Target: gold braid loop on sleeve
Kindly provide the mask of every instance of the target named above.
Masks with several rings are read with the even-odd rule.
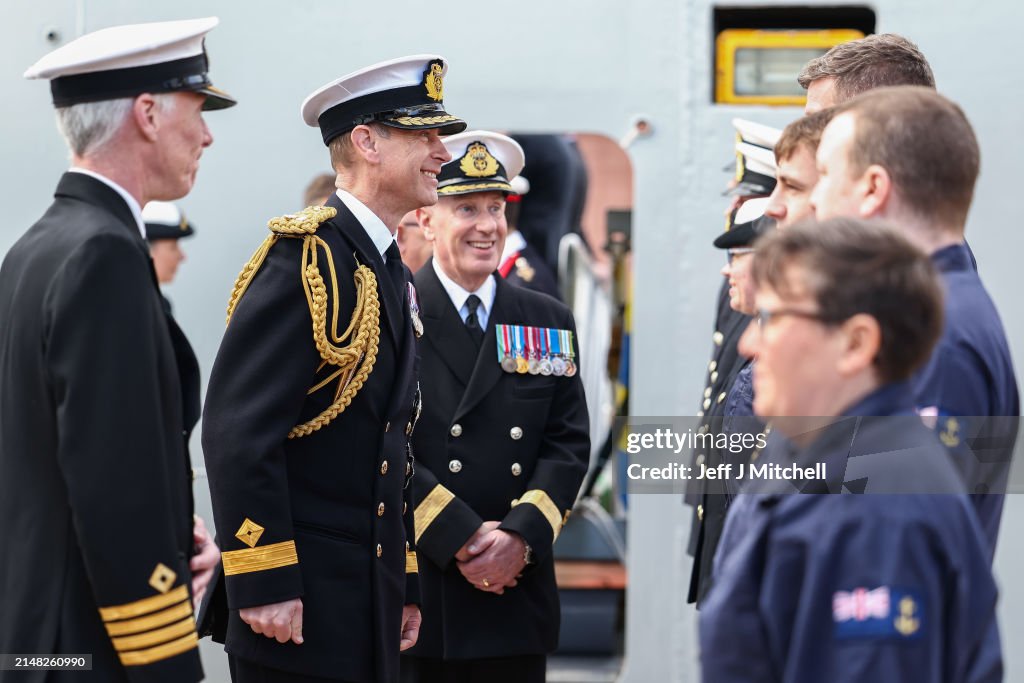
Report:
[[[339,315],[338,286],[334,262],[329,245],[315,233],[320,224],[336,215],[336,210],[329,207],[309,207],[296,214],[275,218],[268,222],[271,233],[238,275],[229,301],[227,318],[229,322],[239,300],[251,282],[273,244],[280,238],[300,238],[304,241],[300,274],[311,317],[313,341],[323,361],[320,370],[329,365],[336,368],[328,377],[309,390],[310,395],[337,379],[337,386],[332,404],[314,418],[293,428],[287,438],[297,438],[308,435],[327,425],[346,409],[371,373],[377,357],[380,333],[379,318],[380,313],[376,278],[372,270],[363,264],[358,264],[353,277],[356,289],[356,301],[349,324],[342,334],[338,335]],[[324,250],[330,276],[331,298],[327,293],[327,286],[318,266],[318,251]],[[328,298],[332,304],[328,331]]]

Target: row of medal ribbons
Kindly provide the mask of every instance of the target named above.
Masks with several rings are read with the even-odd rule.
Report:
[[[496,328],[496,336],[498,360],[503,370],[509,373],[573,377],[577,371],[573,347],[573,332],[569,330],[498,324]]]

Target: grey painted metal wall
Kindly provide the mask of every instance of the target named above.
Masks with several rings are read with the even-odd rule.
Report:
[[[181,203],[200,232],[184,245],[189,256],[169,294],[207,374],[222,334],[227,295],[237,272],[264,236],[266,219],[299,208],[302,188],[315,173],[328,170],[327,156],[316,131],[301,124],[297,109],[304,96],[327,80],[371,62],[417,52],[440,52],[452,62],[445,102],[475,127],[522,130],[599,132],[619,139],[635,114],[647,115],[655,131],[630,149],[635,168],[636,305],[634,310],[633,409],[639,415],[684,415],[696,410],[707,355],[720,257],[709,244],[722,225],[722,166],[730,159],[730,119],[737,115],[781,126],[800,114],[794,108],[760,109],[710,105],[711,3],[706,0],[523,0],[511,5],[454,0],[434,5],[403,0],[378,5],[341,0],[250,1],[208,0],[5,0],[0,35],[0,87],[6,104],[0,108],[0,202],[6,213],[0,228],[0,254],[42,213],[68,157],[54,127],[46,84],[22,81],[21,72],[51,47],[43,35],[54,28],[66,39],[110,24],[216,15],[223,21],[208,39],[214,82],[240,98],[239,107],[207,116],[216,142],[205,154],[196,190]],[[1024,139],[1019,132],[1024,70],[992,66],[1015,52],[1024,11],[1014,0],[981,0],[972,6],[923,0],[881,0],[875,3],[879,30],[902,32],[918,42],[933,64],[941,90],[961,103],[976,127],[983,147],[982,176],[968,231],[983,276],[1003,314],[1018,365],[1024,362],[1024,312],[1015,300],[1023,238],[1018,229],[1019,160],[1024,157]],[[684,552],[689,513],[675,496],[645,496],[631,501],[627,682],[696,681],[695,612],[683,602],[690,564]],[[1003,591],[1000,612],[1011,680],[1024,680],[1024,653],[1010,646],[1024,636],[1024,502],[1013,496],[1008,504],[996,565]],[[227,680],[216,649],[204,646],[210,681]],[[201,511],[209,518],[208,493],[200,486],[196,496]],[[744,7],[770,4],[748,0]]]

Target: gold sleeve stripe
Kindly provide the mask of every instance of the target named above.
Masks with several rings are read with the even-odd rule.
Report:
[[[415,551],[406,551],[406,573],[418,573],[418,563],[417,556]]]
[[[553,541],[558,538],[562,524],[562,516],[559,511],[558,508],[548,494],[542,490],[536,489],[525,492],[518,500],[518,504],[530,503],[537,507],[551,525],[553,534]]]
[[[130,620],[104,624],[110,636],[120,636],[147,631],[165,626],[186,617],[192,617],[192,606],[188,600],[173,607],[151,615]]]
[[[137,650],[153,646],[195,632],[195,623],[191,615],[172,625],[142,634],[112,639],[115,650],[121,652],[129,650]]]
[[[122,664],[128,666],[146,665],[181,654],[198,646],[198,637],[195,631],[179,639],[152,648],[128,652],[119,652],[118,655]]]
[[[417,543],[428,528],[449,503],[454,499],[455,495],[441,484],[437,484],[431,491],[417,506],[414,512],[415,526],[415,539]]]
[[[98,608],[103,621],[112,621],[133,618],[171,606],[189,599],[188,589],[184,584],[166,593],[149,597],[133,602],[115,606]]]
[[[298,559],[294,540],[257,547],[225,552],[222,553],[222,559],[225,575],[234,575],[267,570],[297,564]]]

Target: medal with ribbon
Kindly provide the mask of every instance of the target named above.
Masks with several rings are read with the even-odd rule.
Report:
[[[420,310],[417,293],[414,284],[408,281],[407,286],[409,306],[411,320],[417,339],[423,336],[424,329],[422,321],[420,317]]]
[[[516,372],[519,374],[526,374],[529,368],[527,360],[525,356],[524,339],[524,327],[517,325],[512,327],[514,333],[515,345],[515,352]]]
[[[577,371],[577,367],[573,360],[575,356],[572,343],[572,332],[568,330],[560,330],[559,333],[562,337],[562,343],[564,344],[566,360],[565,371],[565,377],[573,377]]]
[[[538,334],[540,342],[540,351],[541,355],[539,365],[539,371],[542,376],[550,376],[552,373],[552,363],[550,358],[549,329],[545,328],[538,330]]]
[[[566,367],[565,362],[561,355],[561,336],[559,330],[548,329],[547,332],[549,336],[549,342],[551,346],[553,356],[552,361],[552,373],[556,376],[564,376]]]
[[[526,331],[528,339],[528,372],[532,375],[537,375],[540,371],[540,360],[539,329],[534,327],[526,327]]]
[[[496,333],[498,348],[498,358],[501,368],[508,373],[515,373],[517,365],[513,353],[510,330],[510,326],[506,325],[496,325]]]

